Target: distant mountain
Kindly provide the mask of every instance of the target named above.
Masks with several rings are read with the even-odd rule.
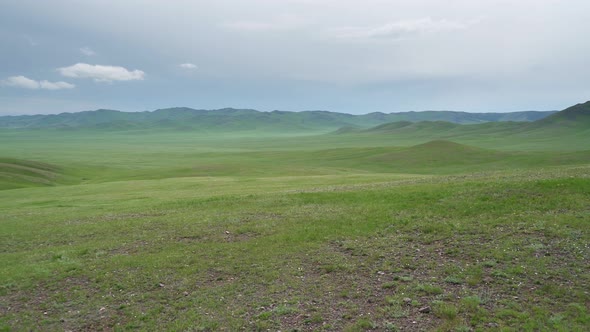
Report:
[[[527,111],[503,113],[474,113],[451,111],[422,111],[420,112],[406,112],[383,114],[385,113],[370,113],[365,116],[381,120],[381,123],[405,121],[413,122],[428,121],[442,121],[460,124],[472,124],[490,122],[503,122],[507,121],[528,122],[535,121],[546,117],[557,112],[555,111],[547,111],[543,112],[535,111]]]
[[[417,122],[401,121],[399,122],[392,122],[376,126],[372,128],[365,130],[367,132],[378,132],[401,131],[399,132],[408,131],[412,131],[414,132],[424,130],[431,130],[440,131],[451,130],[458,127],[460,127],[463,125],[455,123],[442,121],[423,121]]]
[[[586,101],[588,102],[578,104],[570,107],[562,111],[553,114],[534,123],[535,126],[556,126],[579,127],[583,127],[590,128],[590,101]]]
[[[384,123],[370,128],[356,128],[344,127],[331,133],[335,135],[374,135],[383,136],[385,140],[400,142],[422,140],[456,140],[460,142],[471,142],[476,141],[480,143],[492,145],[499,141],[511,142],[512,146],[521,146],[531,142],[541,143],[546,147],[553,146],[568,150],[568,144],[577,147],[590,144],[590,101],[551,114],[544,118],[531,122],[492,122],[473,124],[462,124],[440,121],[427,121],[413,122],[405,121]]]
[[[277,131],[330,130],[346,127],[348,131],[353,131],[357,128],[368,128],[391,122],[400,122],[409,123],[423,121],[442,121],[460,124],[470,124],[503,121],[534,121],[551,115],[556,112],[544,112],[530,111],[506,113],[475,113],[444,111],[405,112],[388,114],[379,112],[360,115],[323,111],[288,112],[282,111],[262,112],[250,109],[239,109],[227,108],[215,110],[200,110],[188,108],[170,108],[143,112],[124,112],[104,109],[74,113],[64,113],[53,115],[0,116],[0,128],[35,128],[111,130],[115,131],[138,129],[188,130],[213,131],[242,131],[265,130]]]

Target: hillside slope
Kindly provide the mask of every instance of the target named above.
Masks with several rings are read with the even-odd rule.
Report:
[[[442,121],[461,124],[469,124],[502,121],[533,121],[550,115],[555,112],[536,112],[532,111],[508,113],[476,113],[440,111],[389,113],[372,113],[360,115],[323,111],[288,112],[283,111],[261,112],[250,109],[238,109],[228,108],[216,110],[199,110],[188,108],[169,108],[147,112],[124,112],[103,109],[94,111],[46,115],[0,116],[0,128],[21,128],[88,129],[121,131],[119,130],[146,129],[220,131],[250,131],[259,130],[274,131],[333,130],[347,126],[367,128],[390,122]]]
[[[390,141],[405,142],[424,142],[432,140],[451,140],[471,145],[495,148],[499,146],[513,150],[526,150],[532,148],[537,150],[541,147],[553,150],[578,150],[584,146],[590,145],[590,101],[573,106],[544,118],[533,122],[491,122],[476,124],[459,124],[441,121],[430,121],[412,122],[406,121],[381,124],[367,129],[348,130],[334,130],[333,135],[356,137],[381,136]]]
[[[0,158],[0,190],[26,187],[43,186],[48,186],[55,185],[58,180],[62,177],[62,173],[59,167],[49,164],[32,161],[7,158]]]
[[[590,101],[574,105],[559,112],[553,114],[547,117],[531,123],[528,127],[532,128],[547,127],[563,127],[583,129],[590,128]]]

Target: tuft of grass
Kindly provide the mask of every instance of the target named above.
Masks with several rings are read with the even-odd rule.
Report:
[[[464,283],[464,281],[462,278],[455,276],[449,276],[445,278],[444,281],[450,284],[459,285]]]
[[[361,318],[353,324],[348,326],[344,329],[344,331],[349,332],[358,332],[376,329],[378,326],[376,323],[371,320],[367,318]]]
[[[415,286],[415,289],[419,292],[428,295],[438,295],[443,293],[443,289],[440,287],[435,285],[427,284],[419,284]]]
[[[475,296],[468,296],[461,299],[460,304],[461,310],[473,313],[473,312],[477,312],[477,310],[482,302],[481,298],[479,296],[473,295]]]
[[[397,283],[394,281],[390,281],[392,282],[386,282],[381,285],[382,288],[385,289],[394,289],[396,287]]]
[[[443,319],[448,320],[454,320],[456,319],[458,315],[458,311],[456,306],[452,304],[444,302],[438,301],[433,303],[433,311],[436,316]]]
[[[394,280],[396,281],[409,282],[413,280],[413,277],[411,276],[394,276]]]
[[[282,316],[283,315],[289,315],[297,312],[298,311],[295,307],[287,305],[280,305],[273,309],[275,313]]]

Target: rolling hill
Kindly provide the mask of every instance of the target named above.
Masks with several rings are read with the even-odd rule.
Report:
[[[62,178],[61,170],[59,167],[45,163],[26,160],[22,160],[10,158],[0,158],[0,190],[26,187],[45,186],[55,185],[60,178]]]
[[[476,113],[441,111],[407,112],[386,114],[378,112],[360,115],[323,111],[288,112],[284,111],[261,112],[250,109],[238,109],[228,108],[216,110],[199,110],[188,108],[170,108],[143,112],[125,112],[104,109],[74,113],[66,113],[46,115],[0,116],[0,128],[12,128],[90,129],[119,131],[123,130],[144,129],[219,131],[252,131],[256,130],[279,131],[305,131],[334,130],[346,126],[366,128],[392,122],[442,121],[460,124],[470,124],[503,121],[534,121],[556,113],[531,111],[507,113]]]
[[[580,144],[585,145],[590,145],[590,101],[576,105],[533,122],[490,122],[475,124],[462,124],[440,121],[427,121],[415,122],[405,121],[385,123],[369,128],[359,128],[343,127],[331,133],[336,136],[365,137],[374,136],[403,144],[436,140],[451,140],[470,145],[485,147],[502,147],[513,150],[526,149],[533,149],[574,150],[578,149]]]
[[[553,127],[560,126],[572,128],[590,128],[590,101],[578,104],[534,122],[528,127]]]

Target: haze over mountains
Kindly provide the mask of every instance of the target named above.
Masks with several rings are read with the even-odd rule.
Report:
[[[536,121],[522,122],[490,122],[471,124],[463,124],[441,121],[402,121],[382,123],[372,127],[366,126],[381,121],[403,118],[417,118],[433,115],[440,117],[463,116],[462,121],[471,116],[485,115],[488,119],[515,118],[516,114],[474,114],[455,112],[418,112],[414,113],[353,115],[327,112],[274,112],[266,113],[249,110],[226,109],[215,111],[203,111],[188,109],[170,109],[139,113],[126,113],[106,110],[45,116],[0,117],[5,128],[1,132],[5,141],[19,141],[28,131],[6,129],[11,122],[13,128],[37,128],[49,140],[60,143],[56,147],[67,150],[62,142],[95,141],[97,137],[107,137],[117,142],[122,140],[130,144],[147,139],[164,144],[188,137],[203,137],[190,131],[166,131],[161,128],[173,129],[185,122],[187,128],[202,128],[214,126],[221,131],[204,134],[213,137],[233,136],[226,130],[250,128],[307,128],[324,129],[346,124],[338,129],[317,134],[309,131],[293,140],[266,141],[265,145],[273,158],[289,162],[289,167],[303,168],[317,164],[326,167],[347,167],[364,171],[388,172],[392,170],[407,172],[441,172],[445,169],[473,170],[486,165],[500,168],[508,164],[526,167],[532,164],[558,165],[576,162],[587,162],[590,156],[585,147],[590,145],[590,101],[558,112],[528,112],[528,116],[550,115]],[[0,158],[0,187],[7,189],[32,186],[74,183],[79,182],[80,174],[69,175],[60,167],[37,160],[36,154],[27,159]],[[244,167],[249,163],[264,162],[269,156],[266,151],[259,151],[260,140],[240,147],[245,150],[239,164],[225,163],[223,157],[217,161],[212,154],[206,156],[214,160],[207,164],[154,174],[149,170],[142,173],[138,170],[133,171],[135,177],[185,176],[220,175],[233,172],[257,169],[261,166]],[[138,135],[130,136],[118,128],[152,128],[148,130],[138,130]],[[300,146],[314,146],[314,153],[301,153]],[[538,149],[553,152],[537,154]],[[104,180],[110,177],[102,174],[100,179]],[[271,166],[265,173],[274,171]],[[71,128],[63,131],[55,128]],[[284,151],[278,154],[280,145]],[[116,144],[108,150],[116,149]]]
[[[532,149],[534,145],[547,149],[564,150],[578,149],[581,145],[590,144],[590,101],[575,105],[564,110],[535,121],[525,122],[491,122],[475,124],[462,124],[440,121],[429,121],[413,122],[405,121],[385,123],[371,128],[360,128],[345,127],[338,129],[334,134],[353,137],[366,136],[386,137],[401,143],[410,139],[426,141],[436,139],[451,140],[468,144],[493,147],[504,144],[512,146],[512,149],[520,149],[527,150]]]
[[[36,128],[87,129],[117,130],[138,129],[202,130],[217,131],[270,130],[284,131],[319,130],[335,130],[342,127],[357,128],[368,128],[394,122],[442,121],[457,124],[472,124],[505,121],[532,122],[552,115],[556,111],[529,111],[505,113],[473,113],[449,111],[433,111],[390,113],[389,114],[378,112],[360,115],[323,111],[288,112],[282,111],[262,112],[250,109],[238,109],[228,108],[216,110],[200,110],[188,108],[169,108],[147,112],[125,112],[104,109],[74,113],[63,113],[55,115],[38,115],[4,116],[0,117],[0,128]]]

